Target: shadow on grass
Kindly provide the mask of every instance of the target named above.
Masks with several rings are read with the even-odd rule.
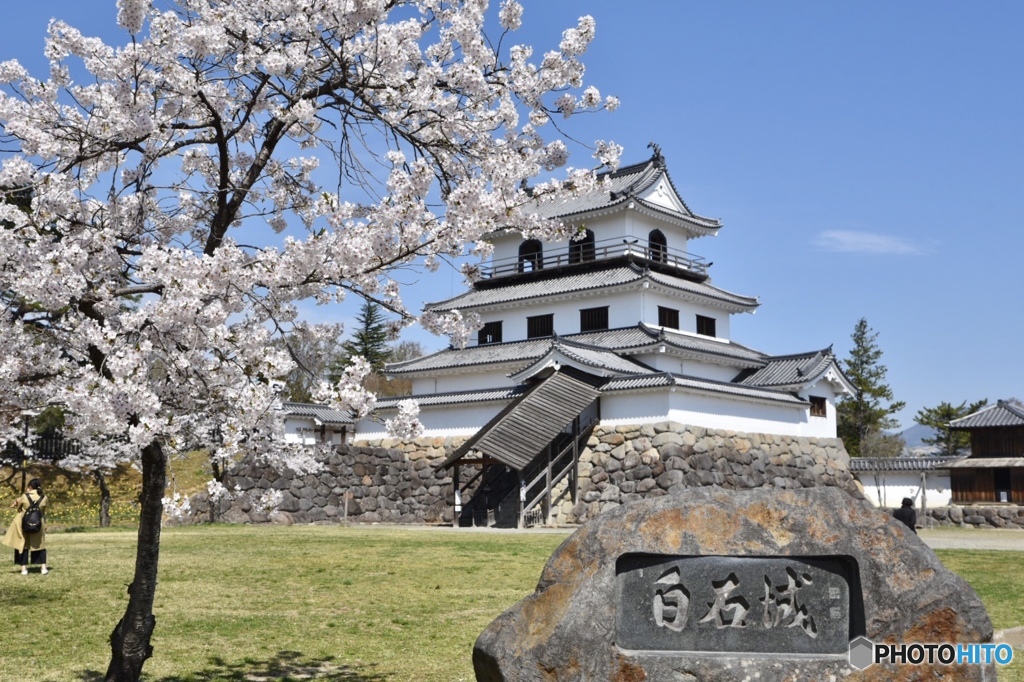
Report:
[[[206,666],[200,670],[162,677],[146,677],[154,682],[250,682],[308,681],[321,682],[386,682],[387,678],[374,672],[335,663],[332,657],[317,659],[307,659],[300,652],[280,651],[270,659],[258,660],[247,658],[237,662],[228,662],[219,657],[211,658]],[[105,676],[97,671],[84,671],[79,678],[82,682],[101,682]]]

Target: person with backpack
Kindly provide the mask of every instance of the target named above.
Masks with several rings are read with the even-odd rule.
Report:
[[[47,500],[38,478],[34,478],[28,484],[26,492],[10,506],[20,509],[0,543],[13,548],[15,552],[15,564],[21,566],[21,575],[27,575],[29,564],[41,564],[41,574],[48,573],[45,543],[45,526],[43,510],[46,506]]]

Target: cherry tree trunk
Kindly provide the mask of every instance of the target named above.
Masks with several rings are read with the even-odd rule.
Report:
[[[160,444],[154,441],[144,448],[142,454],[142,490],[140,496],[141,508],[134,578],[128,589],[129,602],[125,613],[111,634],[111,659],[104,682],[135,682],[139,680],[144,662],[152,655],[151,637],[155,626],[153,607],[157,582],[160,537],[166,479],[166,456]]]

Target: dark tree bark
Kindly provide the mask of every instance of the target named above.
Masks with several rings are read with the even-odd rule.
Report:
[[[111,500],[110,491],[106,481],[105,476],[101,470],[97,469],[93,473],[101,492],[101,496],[99,512],[99,524],[101,528],[105,528],[110,527],[111,523],[110,512]]]
[[[154,441],[142,450],[142,490],[140,494],[141,509],[134,577],[128,589],[129,599],[126,611],[110,636],[112,657],[105,677],[105,682],[138,682],[144,662],[152,655],[151,637],[156,623],[153,608],[156,588],[163,507],[162,501],[166,485],[166,456],[160,443]]]

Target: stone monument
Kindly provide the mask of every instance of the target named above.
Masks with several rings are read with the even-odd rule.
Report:
[[[920,664],[869,661],[874,644],[959,644],[992,642],[992,625],[982,603],[967,583],[943,566],[931,550],[906,527],[835,488],[735,491],[708,487],[626,505],[602,515],[581,527],[554,552],[543,572],[536,591],[497,618],[478,638],[472,655],[478,682],[579,681],[658,682],[825,680],[995,680],[994,665],[942,662],[934,652]]]

